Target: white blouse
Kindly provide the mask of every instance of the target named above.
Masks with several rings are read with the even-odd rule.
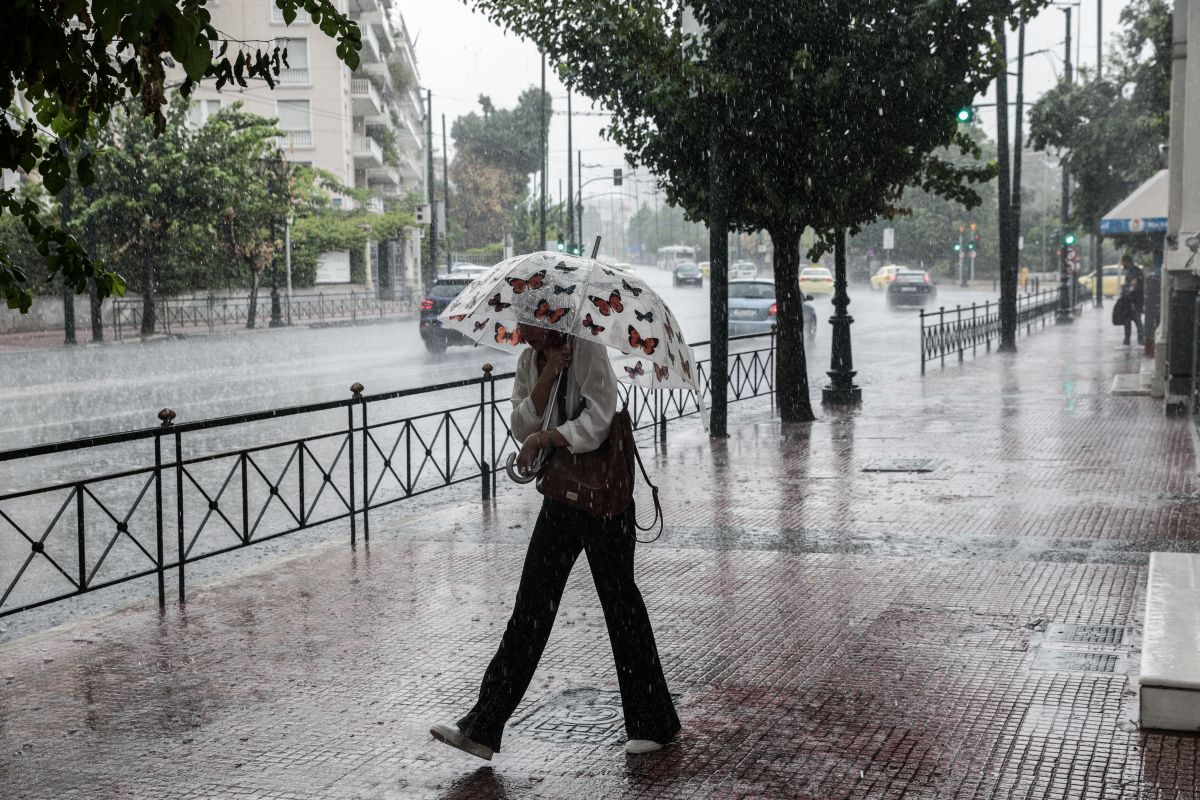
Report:
[[[567,420],[561,418],[553,393],[548,402],[552,429],[556,428],[566,441],[569,452],[576,454],[594,451],[600,447],[608,437],[617,403],[616,378],[604,346],[599,344],[575,338],[566,394]],[[520,442],[542,429],[542,418],[536,412],[531,394],[538,377],[536,353],[532,348],[526,348],[519,357],[513,389],[510,422],[513,435]],[[587,400],[583,411],[576,419],[570,419],[579,407],[581,399]]]

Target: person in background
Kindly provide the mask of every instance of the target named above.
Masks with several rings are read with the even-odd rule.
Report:
[[[1144,274],[1142,269],[1135,264],[1131,255],[1127,253],[1121,259],[1123,281],[1122,288],[1122,294],[1127,300],[1129,307],[1129,313],[1124,325],[1124,345],[1130,345],[1131,321],[1137,328],[1137,345],[1144,344],[1142,317],[1144,301]]]

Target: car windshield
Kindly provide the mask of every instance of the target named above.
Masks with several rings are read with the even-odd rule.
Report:
[[[823,268],[810,268],[802,270],[801,277],[816,278],[825,278],[830,276],[829,271]]]
[[[897,274],[897,281],[903,283],[921,283],[925,282],[925,274],[917,272],[903,272]]]
[[[775,288],[773,283],[748,283],[730,283],[728,289],[728,296],[732,299],[775,299]]]
[[[469,280],[439,280],[430,288],[430,297],[437,299],[452,299],[458,295],[470,282]]]

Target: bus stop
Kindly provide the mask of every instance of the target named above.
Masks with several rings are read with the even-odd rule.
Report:
[[[1119,204],[1101,218],[1100,225],[1101,236],[1115,241],[1120,248],[1151,252],[1151,267],[1145,271],[1145,303],[1144,307],[1145,345],[1147,354],[1154,354],[1155,335],[1161,316],[1161,296],[1164,241],[1167,229],[1169,172],[1164,168],[1142,184]]]

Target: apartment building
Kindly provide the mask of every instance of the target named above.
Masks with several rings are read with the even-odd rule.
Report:
[[[240,101],[248,112],[278,119],[278,127],[286,134],[279,143],[288,160],[328,171],[347,186],[369,190],[368,208],[382,212],[388,200],[413,192],[425,193],[425,164],[424,109],[421,99],[418,67],[407,27],[390,0],[339,0],[336,5],[358,23],[363,37],[359,68],[352,71],[336,56],[336,42],[322,33],[303,10],[289,27],[273,0],[211,0],[207,5],[215,27],[234,40],[279,44],[287,47],[288,67],[282,70],[274,90],[258,79],[245,88],[230,84],[217,93],[211,81],[201,84],[193,96],[192,120],[199,125],[224,106]],[[397,256],[390,263],[402,263],[404,274],[396,275],[394,284],[414,286],[419,279],[419,238],[415,234],[399,247],[390,243],[388,253]],[[332,271],[321,273],[321,282],[338,282],[345,259],[331,259]],[[353,208],[353,199],[346,197],[334,199],[341,207]]]

